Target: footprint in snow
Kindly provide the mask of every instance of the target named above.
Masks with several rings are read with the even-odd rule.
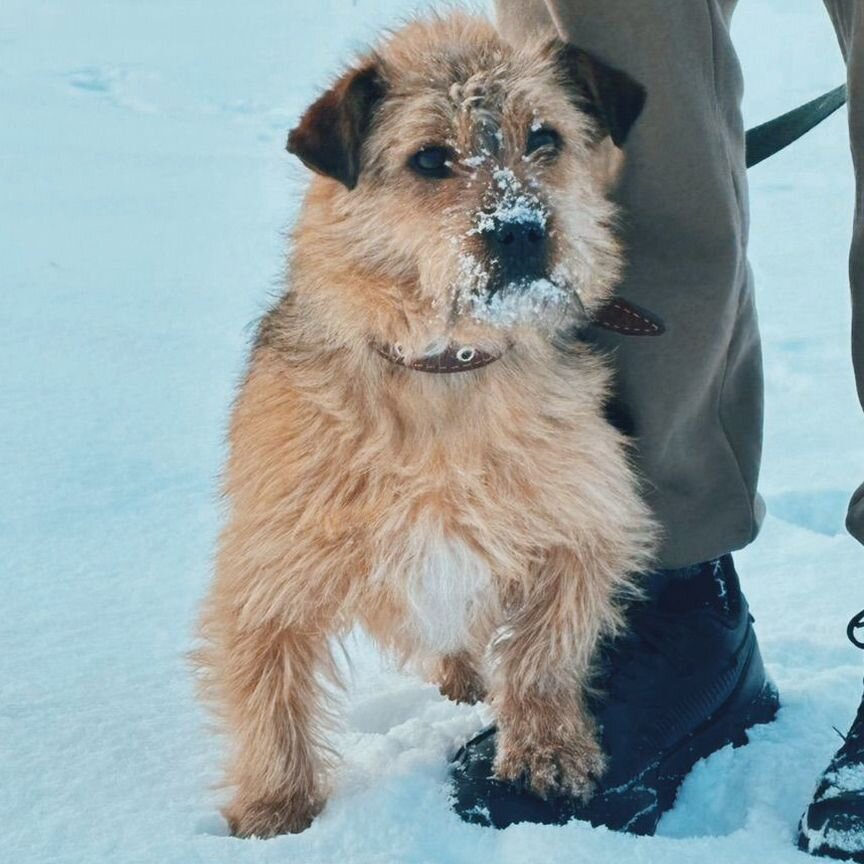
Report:
[[[71,87],[88,93],[109,93],[117,82],[125,78],[125,72],[116,68],[108,67],[104,68],[96,67],[82,67],[67,73],[67,78]]]
[[[775,495],[767,495],[765,498],[769,513],[785,521],[827,536],[836,536],[844,531],[846,511],[850,492],[838,489],[828,489],[819,491],[792,491]]]

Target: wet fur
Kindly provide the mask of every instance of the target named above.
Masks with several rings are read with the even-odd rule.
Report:
[[[295,230],[288,291],[263,321],[232,416],[224,490],[231,510],[219,544],[215,579],[202,616],[199,661],[206,697],[217,711],[233,747],[226,778],[235,795],[225,811],[233,834],[265,836],[304,829],[325,804],[331,765],[329,683],[338,683],[330,642],[360,622],[372,637],[460,701],[491,700],[500,727],[496,771],[501,778],[524,779],[540,794],[565,792],[586,796],[605,763],[584,698],[598,641],[621,629],[623,604],[653,549],[654,527],[637,491],[625,440],[602,417],[611,381],[606,362],[580,343],[558,337],[563,315],[525,325],[494,326],[453,310],[461,254],[484,255],[470,229],[491,185],[495,165],[506,164],[545,201],[554,223],[554,260],[567,271],[588,311],[609,297],[620,271],[620,253],[611,229],[614,212],[606,197],[621,153],[567,90],[555,48],[547,37],[517,50],[505,45],[487,22],[458,15],[414,22],[392,36],[337,84],[336,106],[358,73],[387,80],[353,170],[314,176]],[[503,144],[488,163],[440,184],[406,175],[405,160],[413,148],[446,136],[466,158],[476,151],[489,116],[501,126]],[[409,355],[440,339],[503,351],[502,359],[476,371],[443,376],[419,373],[388,363],[369,344],[399,342]],[[521,157],[526,130],[539,114],[553,119],[569,145],[554,164],[533,165]],[[427,584],[443,561],[463,562],[465,579]],[[452,597],[463,626],[439,635],[435,621]]]

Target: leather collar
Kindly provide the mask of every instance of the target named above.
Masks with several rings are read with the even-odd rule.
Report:
[[[412,370],[430,373],[454,373],[475,370],[490,364],[501,358],[502,354],[493,354],[476,348],[465,346],[449,346],[445,351],[432,355],[422,356],[410,361],[406,361],[398,345],[387,345],[383,346],[375,345],[375,349],[379,354],[395,364]]]
[[[628,301],[616,297],[597,311],[593,317],[587,322],[588,326],[593,326],[630,336],[653,336],[662,335],[665,331],[665,327],[661,319],[656,315]]]
[[[475,370],[487,366],[499,359],[503,354],[494,354],[474,347],[453,345],[438,354],[422,356],[407,362],[398,344],[390,345],[375,344],[374,348],[380,355],[395,364],[416,371],[439,374],[455,373]],[[630,302],[616,298],[598,310],[583,328],[596,327],[629,336],[656,336],[666,332],[663,322],[655,315]]]

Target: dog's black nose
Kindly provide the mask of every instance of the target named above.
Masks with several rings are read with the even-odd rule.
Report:
[[[532,278],[542,275],[545,270],[547,248],[545,228],[539,221],[496,221],[489,232],[487,240],[491,256],[498,261],[504,278],[515,281]]]

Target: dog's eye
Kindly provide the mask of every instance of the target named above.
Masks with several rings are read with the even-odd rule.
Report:
[[[542,149],[548,149],[556,151],[560,149],[563,143],[561,137],[557,131],[549,127],[540,127],[529,132],[526,145],[526,156]]]
[[[425,177],[440,179],[451,175],[451,167],[453,155],[449,148],[438,146],[430,146],[422,149],[411,156],[409,160],[410,167],[417,173]]]

